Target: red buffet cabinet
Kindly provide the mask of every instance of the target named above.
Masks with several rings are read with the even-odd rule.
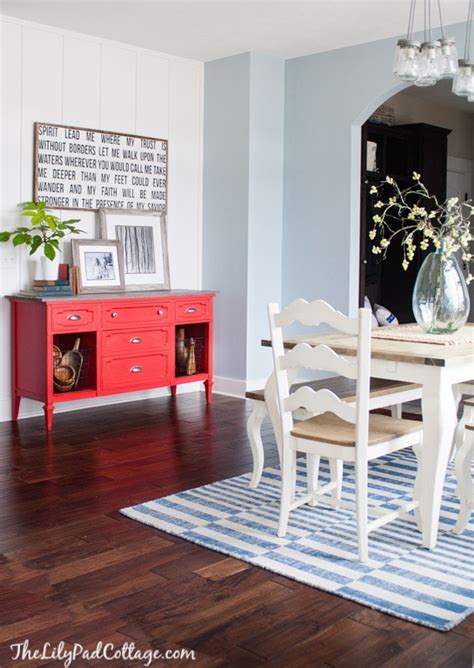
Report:
[[[47,431],[52,430],[54,404],[75,400],[169,386],[174,395],[178,384],[200,381],[204,382],[207,401],[211,401],[213,378],[213,305],[214,293],[193,291],[161,291],[142,293],[114,293],[68,297],[41,297],[13,296],[9,298],[11,302],[12,361],[12,419],[17,420],[21,398],[26,397],[43,403]],[[72,349],[79,337],[83,363],[77,385],[72,391],[59,392],[53,378],[53,346],[63,351]],[[176,367],[176,336],[177,328],[199,344],[195,370],[189,375]]]

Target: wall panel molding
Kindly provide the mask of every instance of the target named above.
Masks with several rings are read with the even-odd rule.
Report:
[[[19,223],[17,203],[32,197],[33,153],[33,122],[40,121],[142,134],[168,139],[173,176],[169,180],[169,210],[168,217],[172,287],[201,288],[202,164],[202,97],[204,66],[199,62],[11,17],[0,15],[2,62],[2,90],[0,163],[1,225],[7,229]],[[9,305],[3,296],[29,286],[37,270],[38,260],[3,243],[0,247],[0,421],[10,420],[9,358]],[[79,211],[81,226],[90,238],[96,236],[97,222],[95,213]],[[40,404],[24,401],[22,416],[39,415]],[[70,262],[70,243],[63,244],[63,261]],[[76,211],[60,211],[61,216],[74,216]],[[141,399],[141,393],[135,393],[130,399]],[[80,408],[82,404],[78,401],[70,409]]]

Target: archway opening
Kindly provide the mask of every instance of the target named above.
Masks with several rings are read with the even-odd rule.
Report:
[[[425,255],[418,247],[416,257],[406,272],[402,267],[403,253],[400,244],[394,244],[383,262],[371,252],[372,246],[369,236],[372,221],[374,200],[369,193],[370,187],[388,176],[394,177],[402,188],[411,183],[413,171],[419,172],[429,191],[441,200],[454,195],[463,200],[472,198],[474,167],[474,105],[452,94],[450,80],[445,80],[430,88],[405,87],[391,92],[381,106],[362,123],[360,133],[360,179],[356,193],[360,199],[360,215],[358,231],[359,262],[356,269],[359,277],[359,305],[363,304],[366,296],[372,304],[380,304],[395,315],[400,323],[413,321],[411,297],[416,276]]]

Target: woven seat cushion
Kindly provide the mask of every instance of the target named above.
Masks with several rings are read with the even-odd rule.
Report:
[[[291,433],[296,437],[332,444],[351,447],[355,447],[355,425],[347,422],[331,413],[325,413],[309,419],[296,423]],[[414,420],[398,419],[383,415],[369,414],[369,445],[375,445],[379,443],[388,441],[406,434],[422,431],[422,423]]]

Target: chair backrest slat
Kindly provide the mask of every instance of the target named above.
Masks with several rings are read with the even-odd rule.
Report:
[[[287,306],[279,313],[275,315],[275,326],[280,327],[285,327],[295,322],[299,322],[304,325],[313,326],[317,326],[321,324],[327,324],[339,331],[349,334],[358,335],[358,319],[350,318],[335,309],[326,302],[322,300],[316,300],[310,303],[303,299],[297,299]]]
[[[328,412],[334,413],[347,422],[355,423],[357,416],[356,407],[342,400],[333,392],[327,389],[323,389],[316,391],[308,386],[303,386],[284,400],[285,410],[292,412],[302,407],[306,408],[310,413],[317,414]]]
[[[282,369],[301,368],[332,372],[336,373],[347,378],[356,379],[358,375],[357,362],[340,356],[336,353],[328,346],[324,344],[313,347],[306,343],[299,343],[280,359],[280,365]]]

